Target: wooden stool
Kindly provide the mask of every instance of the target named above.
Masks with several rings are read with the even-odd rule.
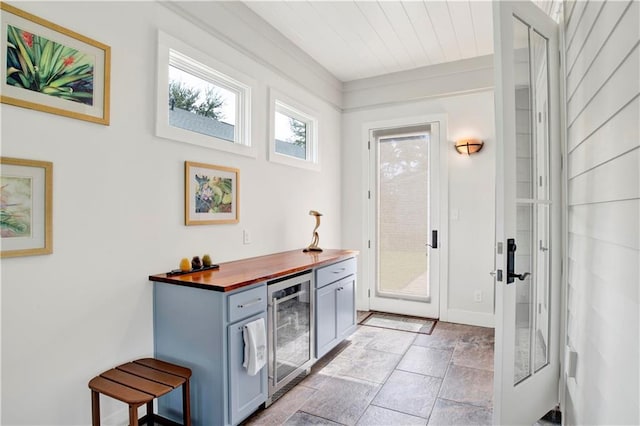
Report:
[[[101,393],[128,404],[129,408],[129,420],[130,426],[138,426],[139,422],[155,421],[176,424],[165,418],[153,413],[153,400],[158,397],[164,395],[182,385],[183,409],[183,426],[191,426],[189,379],[192,373],[190,369],[166,362],[151,358],[145,358],[128,363],[122,364],[91,379],[88,385],[91,390],[92,398],[92,426],[100,426],[100,411],[99,398]],[[147,404],[147,414],[138,420],[138,407]]]

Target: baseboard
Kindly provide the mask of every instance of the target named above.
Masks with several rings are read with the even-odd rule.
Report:
[[[495,327],[495,321],[494,314],[462,310],[448,309],[446,315],[442,315],[441,321],[470,325],[493,328]]]

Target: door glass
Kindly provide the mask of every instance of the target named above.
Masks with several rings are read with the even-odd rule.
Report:
[[[377,294],[380,296],[419,300],[426,300],[429,296],[427,237],[429,226],[429,146],[429,133],[393,135],[378,138],[378,198],[378,278]]]
[[[516,135],[516,237],[517,245],[515,269],[517,274],[532,273],[523,280],[516,280],[516,310],[514,383],[518,383],[548,363],[549,309],[549,206],[548,173],[549,167],[548,158],[549,148],[548,97],[547,40],[514,16],[514,59]]]
[[[311,356],[310,333],[310,280],[275,292],[273,296],[277,301],[275,306],[276,312],[276,321],[274,326],[276,361],[275,369],[276,383],[281,381],[309,360]]]
[[[536,316],[534,338],[535,349],[534,354],[534,372],[548,364],[549,310],[549,302],[548,298],[550,281],[549,254],[549,230],[550,198],[548,182],[549,178],[549,138],[548,105],[549,96],[548,87],[548,40],[534,30],[531,34],[532,54],[532,66],[535,91],[534,102],[536,170],[535,194],[536,210],[536,264],[534,275],[536,288],[534,292]]]
[[[534,238],[534,214],[532,202],[534,189],[535,158],[533,148],[532,104],[532,91],[530,73],[530,48],[529,27],[514,16],[514,60],[516,136],[516,235],[517,247],[515,261],[515,271],[520,274],[531,270],[534,252],[531,248]],[[516,310],[514,383],[518,383],[530,375],[531,339],[533,325],[532,316],[532,275],[521,281],[516,279]]]

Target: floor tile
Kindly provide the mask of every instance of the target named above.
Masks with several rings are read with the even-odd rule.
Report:
[[[442,322],[438,322],[431,335],[413,333],[359,325],[355,332],[314,365],[309,376],[268,408],[257,412],[245,422],[242,426],[265,425],[362,425],[367,426],[414,425],[439,424],[490,424],[492,417],[494,334],[493,329]]]
[[[435,332],[430,335],[420,334],[417,335],[413,343],[414,345],[419,346],[428,347],[436,349],[453,350],[461,338],[457,334],[435,333]]]
[[[314,371],[312,370],[310,374],[300,382],[300,384],[309,388],[316,389],[320,389],[326,382],[329,379],[334,376],[328,370]]]
[[[246,426],[261,425],[281,425],[299,409],[317,390],[299,384],[286,393],[273,404],[266,409],[260,410],[253,415],[242,424]]]
[[[339,423],[336,423],[324,418],[315,416],[301,411],[298,411],[293,415],[283,424],[287,426],[296,426],[319,425],[339,425]]]
[[[495,342],[495,334],[494,329],[490,328],[482,327],[474,327],[474,328],[463,333],[461,337],[462,341],[466,342],[470,342],[492,344]]]
[[[494,348],[493,344],[461,341],[456,345],[451,362],[456,365],[492,371],[494,370]]]
[[[346,376],[371,382],[378,383],[383,383],[395,368],[403,355],[383,352],[367,348],[352,347],[354,348],[348,348],[326,366],[322,371],[335,376]]]
[[[381,407],[424,418],[428,418],[441,386],[442,380],[434,377],[413,373],[395,370],[383,386],[372,402],[372,404]]]
[[[454,365],[451,365],[448,370],[443,382],[439,397],[444,399],[487,408],[492,408],[493,382],[493,371],[482,370]]]
[[[412,345],[407,351],[397,367],[400,370],[437,377],[444,377],[447,367],[452,355],[453,351],[429,348],[420,346]]]
[[[417,334],[409,332],[383,329],[370,343],[366,345],[366,349],[371,349],[389,353],[399,354],[401,355],[405,353],[415,339]]]
[[[431,335],[443,335],[452,337],[454,336],[466,341],[477,341],[475,340],[489,341],[493,342],[494,336],[494,329],[490,328],[459,324],[444,322],[438,322],[435,327]]]
[[[427,421],[423,418],[414,416],[372,405],[370,405],[356,425],[365,426],[424,426]]]
[[[350,344],[352,346],[359,346],[363,347],[367,345],[376,339],[384,329],[373,327],[363,326],[359,325],[353,334],[346,339]]]
[[[446,331],[450,333],[455,333],[459,335],[463,335],[467,333],[474,333],[479,327],[472,326],[468,325],[454,323],[439,321],[436,325],[434,331],[442,332]]]
[[[352,344],[348,341],[343,341],[314,364],[309,375],[300,382],[300,384],[314,389],[318,389],[325,383],[327,379],[333,376],[333,372],[339,371],[333,367],[325,368],[339,355]]]
[[[379,390],[381,385],[351,378],[339,377],[332,377],[315,393],[313,398],[308,399],[306,403],[302,406],[300,411],[347,425],[354,425],[362,415]]]
[[[487,408],[478,407],[446,400],[438,398],[436,402],[428,424],[429,425],[492,425],[492,410]]]

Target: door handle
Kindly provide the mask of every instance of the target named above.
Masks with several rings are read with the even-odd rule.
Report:
[[[437,249],[438,247],[438,231],[436,230],[432,230],[431,240],[431,244],[429,244],[427,243],[426,245],[434,249]]]
[[[510,278],[517,278],[521,281],[526,280],[524,279],[528,278],[526,277],[531,275],[531,273],[527,272],[526,272],[522,274],[515,274],[515,273],[510,275]]]
[[[525,280],[527,276],[531,275],[530,271],[522,274],[515,274],[515,254],[517,247],[515,243],[515,239],[512,238],[507,240],[507,284],[513,283],[515,278],[517,278],[521,281]]]

